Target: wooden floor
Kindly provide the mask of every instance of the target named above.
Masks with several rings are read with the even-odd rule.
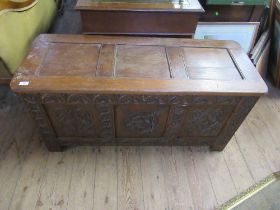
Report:
[[[39,134],[35,124],[21,100],[10,92],[7,87],[0,87],[0,210],[34,210],[58,210],[62,209],[75,210],[186,210],[207,210],[223,203],[273,172],[280,170],[280,91],[270,88],[270,93],[259,101],[223,152],[211,152],[205,147],[82,147],[70,148],[62,153],[49,153],[41,142]],[[64,16],[58,17],[51,32],[58,33],[80,33],[81,29],[79,14],[72,9],[76,0],[67,0]]]
[[[0,210],[17,209],[27,210],[40,209],[53,210],[60,209],[87,210],[91,209],[98,210],[185,210],[189,209],[202,210],[212,209],[216,206],[226,201],[273,172],[280,171],[280,91],[270,88],[270,93],[266,96],[261,98],[223,152],[211,152],[205,147],[81,147],[71,148],[61,153],[49,153],[42,143],[34,122],[28,113],[23,103],[5,87],[0,87]]]

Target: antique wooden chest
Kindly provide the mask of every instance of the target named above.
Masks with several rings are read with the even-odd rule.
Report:
[[[145,35],[174,36],[191,36],[194,34],[199,17],[204,11],[198,0],[118,0],[78,0],[76,7],[76,9],[80,11],[82,20],[83,29],[84,33],[91,34],[122,34]]]
[[[228,142],[261,95],[267,91],[267,86],[256,71],[246,54],[242,50],[239,45],[233,42],[183,39],[104,36],[66,35],[41,35],[34,42],[28,55],[11,82],[11,89],[17,93],[22,94],[36,120],[49,151],[58,151],[65,145],[81,145],[85,144],[104,145],[209,145],[214,150],[222,150]]]

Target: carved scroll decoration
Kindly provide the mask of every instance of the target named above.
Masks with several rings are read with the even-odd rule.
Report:
[[[46,104],[51,103],[56,103],[79,104],[159,104],[182,105],[189,105],[194,104],[198,105],[203,104],[209,104],[230,105],[237,104],[241,97],[219,96],[195,96],[161,95],[127,95],[123,94],[123,95],[118,94],[114,95],[87,94],[86,94],[41,94],[42,103]]]
[[[169,95],[171,96],[165,95],[122,95],[118,94],[114,95],[87,94],[42,94],[42,103],[46,104],[53,103],[79,104],[172,104],[177,105],[175,104],[180,104],[184,105],[191,104],[192,96],[175,96]]]
[[[173,137],[173,138],[177,136],[178,134],[178,132],[182,124],[182,120],[183,120],[186,107],[187,106],[172,106],[171,109],[168,122],[167,123],[167,127],[165,132],[165,136],[168,137]]]
[[[42,103],[46,104],[53,103],[75,104],[113,104],[115,100],[113,99],[116,98],[112,95],[108,95],[90,94],[42,94],[41,99],[42,97]]]
[[[100,119],[99,119],[101,123],[101,137],[109,138],[113,138],[115,136],[114,123],[114,117],[113,108],[111,105],[107,104],[100,104],[96,106],[97,110],[98,110]]]

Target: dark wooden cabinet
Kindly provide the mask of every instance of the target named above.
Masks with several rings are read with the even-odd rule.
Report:
[[[235,42],[165,38],[156,38],[104,36],[58,35],[41,35],[33,44],[29,54],[15,75],[11,83],[12,90],[23,95],[40,129],[49,150],[56,151],[65,145],[81,145],[85,144],[106,145],[209,145],[214,150],[222,150],[228,142],[261,95],[267,91],[267,87],[257,72],[250,60],[240,47]]]
[[[214,0],[210,5],[207,1],[208,0],[200,0],[201,5],[202,5],[206,12],[202,14],[199,21],[206,22],[260,22],[262,16],[265,8],[265,5],[257,5],[259,4],[254,5],[253,3],[249,4],[243,4],[237,5],[233,4],[229,1],[223,1],[229,3],[224,3],[217,1],[216,5]]]
[[[178,36],[191,36],[195,31],[200,14],[204,11],[203,9],[197,0],[185,0],[181,1],[161,0],[154,0],[150,1],[142,0],[138,1],[134,0],[106,1],[78,0],[76,7],[76,9],[80,11],[82,20],[83,32],[87,34],[115,34],[138,35]]]
[[[238,6],[218,5],[220,6],[214,5],[208,5],[204,7],[205,9],[205,13],[201,15],[200,20],[200,21],[207,22],[259,22],[263,13],[265,7],[261,6]]]

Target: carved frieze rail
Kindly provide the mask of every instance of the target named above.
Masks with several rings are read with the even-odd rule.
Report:
[[[161,95],[121,95],[117,94],[113,95],[85,94],[42,94],[41,99],[42,103],[46,104],[51,103],[77,104],[154,104],[161,105],[159,104],[180,105],[192,105],[190,104],[199,105],[206,104],[227,105],[234,105],[238,103],[241,97],[219,96],[185,96]]]

